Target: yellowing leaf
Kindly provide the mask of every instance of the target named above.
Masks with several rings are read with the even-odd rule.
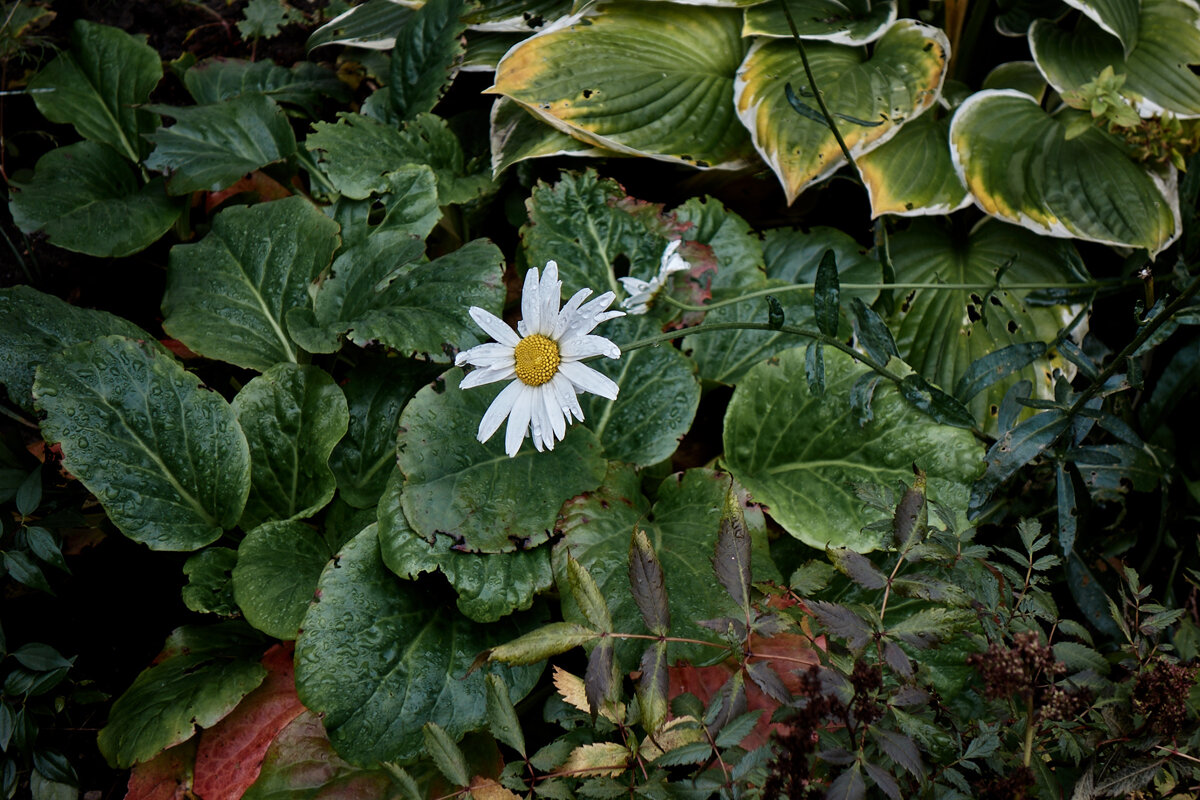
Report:
[[[665,753],[691,743],[704,740],[703,728],[696,718],[689,715],[681,717],[668,721],[656,732],[644,738],[639,749],[639,754],[645,761],[652,761]]]
[[[579,746],[574,750],[562,766],[561,771],[574,776],[601,776],[616,777],[625,771],[630,754],[626,747],[618,743],[603,742]]]
[[[521,800],[521,796],[506,788],[493,779],[476,776],[472,781],[470,787],[470,795],[476,800]]]
[[[586,696],[585,683],[583,679],[554,665],[552,676],[553,683],[563,700],[569,705],[585,713],[592,713]],[[623,720],[625,709],[624,704],[618,703],[614,705],[606,705],[599,710],[599,714],[615,724]]]

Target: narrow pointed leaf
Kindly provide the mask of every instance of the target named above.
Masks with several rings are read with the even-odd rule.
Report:
[[[817,271],[813,298],[814,318],[820,331],[827,336],[837,336],[840,318],[839,284],[836,256],[833,250],[827,250],[822,256]]]
[[[751,542],[741,504],[731,485],[726,495],[713,558],[713,568],[718,580],[733,600],[746,613],[750,613],[751,553]]]
[[[859,343],[869,356],[878,363],[885,364],[893,356],[899,356],[895,341],[891,332],[880,316],[858,298],[853,298],[852,305],[855,324],[855,330]]]
[[[1066,430],[1071,421],[1062,411],[1051,409],[1040,413],[1004,433],[988,450],[986,456],[987,469],[983,477],[977,482],[972,491],[971,506],[975,509],[981,508],[992,492],[1020,468],[1036,458]]]
[[[591,574],[576,560],[568,555],[567,564],[568,585],[572,593],[572,597],[591,627],[605,633],[613,632],[612,620],[604,597]]]
[[[651,633],[661,636],[668,635],[670,628],[670,612],[661,563],[653,549],[645,532],[636,526],[631,537],[629,556],[629,577],[632,596],[641,614],[643,622]]]
[[[485,679],[487,704],[487,712],[489,729],[496,738],[518,751],[522,756],[526,755],[524,734],[508,691],[507,685],[497,675],[487,675]]]
[[[605,636],[594,648],[589,655],[584,681],[585,693],[589,709],[594,714],[605,708],[609,703],[619,700],[619,689],[614,660],[614,640]]]
[[[659,641],[646,648],[640,663],[641,676],[637,686],[637,695],[645,729],[649,731],[657,731],[666,719],[668,710],[669,675],[667,657],[667,642]]]
[[[546,625],[499,646],[494,647],[489,651],[488,660],[517,665],[535,664],[548,658],[600,638],[600,633],[575,623],[562,622]]]
[[[455,786],[466,787],[470,782],[465,756],[452,738],[440,726],[433,722],[427,722],[422,729],[425,745],[425,751],[431,758],[441,773]]]

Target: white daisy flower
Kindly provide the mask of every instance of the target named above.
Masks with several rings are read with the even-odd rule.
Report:
[[[653,299],[666,284],[671,274],[691,269],[691,264],[685,260],[676,252],[681,244],[681,239],[669,242],[663,253],[658,274],[649,282],[630,277],[619,278],[622,286],[629,295],[620,305],[631,314],[640,315],[647,313]]]
[[[471,365],[476,367],[459,385],[463,390],[511,378],[511,382],[496,396],[480,422],[476,438],[485,443],[508,418],[504,447],[509,457],[516,455],[526,434],[531,431],[536,450],[553,449],[556,440],[561,440],[572,417],[582,421],[584,416],[576,395],[586,391],[615,401],[618,393],[618,384],[580,361],[598,355],[618,359],[622,352],[611,340],[590,333],[599,323],[625,314],[621,311],[606,311],[616,295],[609,291],[589,302],[584,302],[593,290],[581,288],[560,310],[561,288],[556,262],[548,261],[540,278],[536,267],[527,271],[521,301],[522,317],[515,332],[499,318],[478,306],[468,309],[472,319],[496,342],[484,343],[456,355],[456,366]]]

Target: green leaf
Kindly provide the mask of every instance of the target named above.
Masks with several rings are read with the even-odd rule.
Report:
[[[408,122],[400,130],[360,114],[341,113],[337,123],[316,122],[304,145],[319,159],[319,164],[339,192],[354,199],[364,199],[374,192],[387,192],[386,174],[403,166],[427,164],[437,174],[439,203],[445,205],[469,202],[487,191],[491,186],[490,176],[469,172],[461,144],[444,120],[431,114],[421,114]]]
[[[212,104],[187,107],[153,106],[154,110],[176,120],[175,124],[146,135],[157,146],[144,163],[147,168],[169,173],[167,185],[169,194],[179,195],[197,191],[220,191],[238,181],[246,174],[269,164],[285,160],[296,152],[296,141],[286,114],[272,99],[260,94],[244,94]]]
[[[32,179],[26,183],[15,181],[9,208],[15,224],[24,232],[44,231],[52,243],[65,249],[90,255],[115,258],[131,255],[152,244],[171,228],[180,214],[181,206],[166,195],[162,179],[140,185],[134,168],[113,149],[101,143],[86,141],[49,151],[38,160]]]
[[[465,8],[464,0],[428,0],[406,19],[396,36],[396,43],[392,51],[389,96],[393,110],[401,120],[411,118],[418,113],[431,111],[445,91],[465,50],[461,38],[465,26],[459,19]]]
[[[1034,61],[1014,61],[1001,64],[992,69],[985,78],[981,89],[1013,89],[1024,92],[1040,103],[1043,99],[1048,85]]]
[[[386,769],[377,767],[368,769],[354,767],[341,758],[331,745],[318,715],[306,709],[277,734],[266,751],[257,779],[242,795],[242,800],[361,800],[393,796],[394,785]]]
[[[188,69],[183,76],[183,83],[197,104],[212,104],[243,95],[264,94],[279,103],[301,107],[312,117],[316,117],[321,96],[328,96],[340,101],[348,101],[349,95],[346,85],[329,69],[308,61],[301,61],[290,69],[279,66],[270,61],[249,61],[225,58],[208,58]]]
[[[382,234],[394,235],[405,234],[423,241],[442,218],[438,202],[436,178],[431,167],[422,164],[401,167],[385,174],[380,184],[384,189],[382,194],[361,200],[354,200],[343,197],[325,210],[341,227],[342,243],[344,250],[359,244],[367,237]],[[380,205],[383,213],[379,219]]]
[[[1044,20],[1034,24],[1029,39],[1034,59],[1051,85],[1060,92],[1077,90],[1095,79],[1107,66],[1126,78],[1120,92],[1130,99],[1140,115],[1146,117],[1167,113],[1186,118],[1200,117],[1200,78],[1188,66],[1200,62],[1200,10],[1194,4],[1177,0],[1141,0],[1140,5],[1130,0],[1108,0],[1097,5],[1133,5],[1122,10],[1122,16],[1136,15],[1136,22],[1131,24],[1124,19],[1119,23],[1127,34],[1118,41],[1107,31],[1090,20],[1082,21],[1075,31],[1061,31]]]
[[[564,536],[554,546],[553,563],[563,602],[563,615],[568,621],[583,622],[584,618],[567,590],[567,555],[574,557],[591,572],[610,608],[615,631],[637,631],[644,620],[630,587],[628,535],[635,526],[644,531],[662,566],[673,636],[711,641],[718,637],[699,621],[728,616],[744,616],[715,577],[712,564],[730,480],[728,475],[696,468],[667,478],[659,488],[655,505],[642,494],[638,477],[631,467],[613,464],[600,489],[573,499],[564,506],[559,526]],[[754,579],[778,579],[778,575],[767,551],[765,522],[758,507],[743,508],[753,550]],[[726,655],[720,649],[683,642],[669,643],[669,664],[683,658],[698,664],[712,663]],[[644,646],[630,641],[617,642],[617,661],[622,669],[635,669]]]
[[[709,245],[718,265],[717,275],[713,276],[711,285],[713,289],[748,287],[761,283],[765,277],[763,244],[759,235],[742,217],[726,208],[715,198],[693,196],[672,211],[671,215],[678,223],[691,224],[684,234],[687,240]]]
[[[631,537],[629,555],[629,581],[632,595],[647,629],[655,635],[666,636],[670,629],[670,611],[662,566],[644,530],[635,527]]]
[[[371,764],[384,760],[413,760],[423,749],[422,724],[434,721],[454,739],[486,725],[486,693],[482,671],[464,676],[476,653],[518,635],[527,621],[506,620],[482,627],[429,601],[427,591],[416,584],[401,581],[388,571],[380,556],[375,526],[369,526],[351,541],[321,575],[318,598],[304,618],[296,648],[296,683],[301,702],[321,715],[330,739],[341,755],[352,763]],[[526,696],[542,671],[538,668],[493,668],[517,700]]]
[[[550,565],[549,548],[541,547],[509,553],[474,553],[460,551],[451,537],[435,534],[429,538],[418,535],[410,526],[401,506],[402,474],[394,467],[378,508],[380,546],[385,564],[400,577],[411,580],[426,572],[440,571],[458,593],[457,608],[475,622],[490,623],[517,610],[525,610],[531,607],[535,596],[553,585],[553,576]]]
[[[692,424],[700,398],[700,386],[693,361],[672,347],[647,347],[625,353],[618,359],[600,359],[588,365],[616,382],[620,390],[616,401],[589,394],[580,396],[579,401],[584,413],[584,422],[598,437],[607,457],[640,466],[649,466],[670,457]],[[596,332],[620,345],[660,332],[657,323],[648,315],[610,320]]]
[[[324,24],[310,35],[306,45],[309,51],[321,46],[342,45],[377,50],[391,50],[395,43],[397,33],[414,13],[413,8],[388,0],[367,0]]]
[[[524,734],[509,694],[507,685],[496,675],[487,675],[485,679],[488,723],[489,729],[496,738],[508,745],[525,757],[526,753]]]
[[[53,595],[54,593],[39,565],[23,551],[15,550],[3,553],[3,566],[8,575],[21,584]]]
[[[539,116],[508,97],[500,96],[493,105],[490,120],[490,146],[493,175],[497,175],[511,165],[528,159],[561,155],[580,156],[601,156],[611,152],[578,139],[541,120]]]
[[[973,94],[958,108],[951,125],[950,138],[956,169],[981,208],[989,214],[1042,234],[1144,248],[1155,254],[1172,242],[1180,230],[1177,197],[1173,177],[1161,178],[1130,161],[1121,142],[1094,126],[1072,139],[1067,139],[1062,117],[1049,117],[1029,95],[1013,90],[986,90]]]
[[[423,388],[402,412],[397,461],[405,477],[402,501],[404,513],[414,530],[428,539],[441,535],[452,538],[460,551],[494,553],[531,548],[546,541],[555,527],[555,519],[562,502],[601,484],[605,466],[596,437],[586,428],[576,425],[552,451],[540,453],[528,445],[513,459],[505,455],[503,437],[494,435],[486,444],[474,439],[479,421],[501,388],[497,384],[461,392],[461,370],[446,372],[443,385]]]
[[[370,508],[377,504],[391,474],[395,474],[395,442],[401,409],[422,386],[431,382],[441,368],[419,361],[364,353],[342,386],[349,409],[349,424],[347,432],[330,455],[329,465],[337,479],[337,487],[341,498],[356,508]]]
[[[181,590],[182,599],[189,610],[200,613],[211,613],[226,617],[236,616],[239,612],[234,596],[232,581],[232,572],[237,561],[237,551],[230,548],[211,546],[194,554],[184,563],[183,572],[189,581]]]
[[[1060,436],[1069,427],[1071,419],[1058,409],[1051,409],[1037,414],[1005,432],[988,450],[986,455],[987,471],[972,489],[971,504],[972,511],[981,508],[993,491],[1025,464],[1036,458]]]
[[[72,124],[84,139],[110,146],[130,161],[137,162],[148,149],[141,136],[154,130],[158,122],[156,116],[141,108],[163,75],[159,54],[146,43],[144,36],[135,37],[117,28],[81,20],[76,20],[72,29],[70,50],[61,53],[30,81],[29,86],[39,110],[51,122]]]
[[[950,118],[930,113],[908,122],[888,141],[856,160],[870,199],[872,215],[895,214],[900,216],[943,215],[962,209],[971,203],[971,198],[955,170],[950,156],[949,139]]]
[[[68,349],[41,366],[34,386],[35,405],[45,413],[41,429],[47,441],[61,445],[64,466],[95,495],[114,524],[129,537],[154,549],[193,550],[212,542],[238,522],[249,490],[250,460],[248,447],[231,408],[219,394],[201,388],[199,380],[162,352],[123,337],[109,336]]]
[[[238,547],[236,565],[232,572],[234,596],[247,621],[256,628],[273,637],[284,640],[295,640],[301,622],[317,587],[318,579],[326,564],[333,555],[329,545],[313,528],[296,521],[266,522],[249,532]]]
[[[919,116],[936,101],[945,75],[949,46],[943,31],[905,18],[892,24],[877,42],[869,60],[862,48],[813,41],[805,47],[816,83],[832,113],[884,124],[869,127],[842,122],[838,127],[847,146],[855,157],[880,145],[897,132],[905,121]],[[789,82],[801,96],[813,96],[794,41],[759,39],[754,42],[739,71],[735,91],[736,112],[752,136],[756,150],[779,177],[789,204],[810,184],[828,177],[847,162],[831,130],[824,123],[799,116],[787,101],[784,89]]]
[[[247,207],[230,207],[215,215],[212,230],[199,243],[172,247],[163,306],[165,330],[199,354],[263,372],[278,362],[297,362],[297,351],[286,329],[285,316],[290,309],[310,306],[308,286],[329,263],[338,243],[337,226],[303,197],[294,197]]]
[[[517,638],[490,649],[487,653],[487,660],[518,665],[536,664],[550,657],[600,638],[600,633],[577,623],[559,622],[544,625]]]
[[[891,358],[899,355],[894,339],[890,330],[878,314],[858,298],[853,298],[851,304],[854,315],[854,327],[859,346],[877,363],[886,364]]]
[[[74,662],[65,658],[51,646],[43,643],[36,642],[26,644],[19,647],[9,654],[23,666],[31,670],[42,672],[60,668],[70,668]]]
[[[31,551],[38,559],[65,572],[70,573],[61,551],[61,544],[58,536],[45,528],[38,526],[26,527],[26,535]]]
[[[425,744],[425,751],[431,758],[441,773],[455,786],[466,787],[470,782],[466,759],[461,750],[454,741],[440,726],[433,722],[428,722],[423,726],[422,731]]]
[[[859,3],[836,0],[786,0],[787,7],[796,25],[797,32],[802,39],[823,40],[834,44],[861,45],[871,42],[883,35],[898,14],[896,0],[869,0]],[[746,10],[742,35],[791,38],[792,32],[780,2],[770,2],[752,6]]]
[[[315,319],[326,331],[343,334],[358,346],[380,343],[405,355],[422,355],[433,361],[448,363],[455,348],[466,348],[478,343],[482,334],[467,312],[472,305],[499,313],[504,297],[503,275],[504,257],[494,244],[479,238],[431,262],[420,261],[422,244],[405,233],[377,233],[341,252],[334,262],[331,276],[323,281],[313,300]]]
[[[346,432],[349,418],[345,396],[327,372],[315,367],[283,363],[276,365],[246,384],[234,399],[232,406],[248,442],[251,456],[251,489],[239,525],[247,530],[269,520],[285,520],[312,516],[333,498],[336,482],[328,461],[333,448]]]
[[[825,251],[818,266],[815,282],[813,301],[814,318],[819,331],[828,336],[837,337],[840,319],[839,284],[836,257],[834,250],[830,249]]]
[[[738,125],[732,104],[734,81],[745,47],[740,35],[741,14],[732,9],[618,2],[589,8],[578,22],[532,36],[510,50],[497,66],[495,84],[489,91],[510,97],[553,126],[599,148],[705,167],[742,165],[749,150],[745,129]]]
[[[575,604],[583,615],[590,627],[604,633],[611,633],[614,628],[606,601],[595,580],[584,566],[568,554],[566,561],[566,583]]]
[[[153,665],[140,673],[131,686],[112,706],[107,725],[99,731],[97,744],[110,765],[124,769],[153,757],[162,751],[191,737],[198,727],[209,728],[225,716],[266,677],[267,671],[259,662],[267,643],[240,620],[207,627],[182,627],[173,632]]]
[[[463,17],[472,30],[499,30],[526,33],[546,27],[551,23],[571,13],[573,5],[572,0],[493,0],[485,5],[477,4],[468,7]]]
[[[955,506],[965,502],[966,488],[982,471],[981,448],[968,431],[942,426],[906,404],[892,384],[886,383],[876,389],[873,404],[874,418],[861,427],[855,419],[849,397],[852,385],[870,370],[837,351],[826,351],[826,394],[814,396],[803,382],[804,351],[797,347],[755,367],[735,391],[724,422],[725,461],[732,473],[790,534],[813,547],[848,547],[863,553],[881,546],[880,533],[863,527],[885,517],[882,512],[864,508],[849,483],[864,482],[888,485],[910,477],[914,462],[927,473],[930,499]]]
[[[14,503],[18,514],[24,517],[31,516],[37,509],[42,499],[42,469],[40,465],[27,475],[18,488],[14,497]]]

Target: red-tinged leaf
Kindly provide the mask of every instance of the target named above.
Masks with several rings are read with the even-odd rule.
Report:
[[[905,491],[893,514],[893,533],[898,543],[902,546],[906,544],[914,531],[918,531],[924,526],[927,515],[926,496],[925,498],[926,478],[924,471],[917,469],[914,485]]]
[[[912,678],[914,674],[913,666],[908,656],[895,642],[888,641],[883,644],[883,650],[884,658],[892,669],[900,675],[906,678]]]
[[[739,671],[734,673],[721,688],[709,704],[704,717],[704,723],[710,735],[716,737],[725,726],[748,711],[747,691],[743,674]]]
[[[887,583],[887,579],[866,556],[847,548],[827,548],[827,554],[833,564],[848,577],[856,583],[865,588],[874,590],[883,588]]]
[[[632,594],[648,630],[655,635],[664,636],[670,632],[670,614],[662,567],[652,546],[644,531],[636,527],[631,537],[629,559],[629,575]]]
[[[862,649],[870,640],[872,632],[866,623],[854,612],[842,605],[821,601],[809,600],[806,605],[820,623],[831,635],[845,640],[850,649],[857,651]]]
[[[273,645],[261,661],[268,673],[262,684],[242,700],[236,709],[214,726],[202,732],[196,754],[195,792],[205,800],[238,800],[256,779],[268,748],[278,733],[305,710],[297,697],[294,684],[293,643]]]
[[[751,571],[750,561],[751,541],[746,525],[742,507],[732,485],[726,495],[713,558],[713,567],[717,578],[736,603],[749,614]]]
[[[913,739],[907,735],[884,729],[870,728],[871,734],[885,754],[902,767],[915,776],[919,776],[925,773],[917,745]]]
[[[163,752],[149,761],[136,765],[130,773],[125,800],[189,800],[195,796],[193,789],[193,770],[196,753],[196,745],[194,739]]]
[[[643,655],[640,667],[642,673],[636,689],[645,729],[652,732],[657,731],[666,718],[668,706],[669,676],[667,665],[667,650],[665,641],[660,641],[647,648]]]
[[[747,673],[754,683],[765,695],[779,703],[787,703],[791,698],[790,692],[779,675],[767,662],[759,660],[747,664]]]
[[[292,195],[292,191],[264,173],[256,170],[225,189],[220,191],[207,193],[205,197],[206,212],[211,215],[213,210],[232,197],[241,194],[256,194],[261,202],[282,199]]]
[[[177,339],[164,338],[159,340],[159,343],[179,359],[186,361],[199,358],[201,357]]]
[[[881,790],[892,800],[902,800],[902,796],[899,785],[895,779],[888,771],[877,765],[868,762],[864,762],[863,766],[868,775]]]
[[[614,669],[614,640],[606,637],[594,648],[589,656],[585,677],[585,690],[586,698],[592,714],[596,714],[610,702],[618,699],[618,690],[616,676]]]

